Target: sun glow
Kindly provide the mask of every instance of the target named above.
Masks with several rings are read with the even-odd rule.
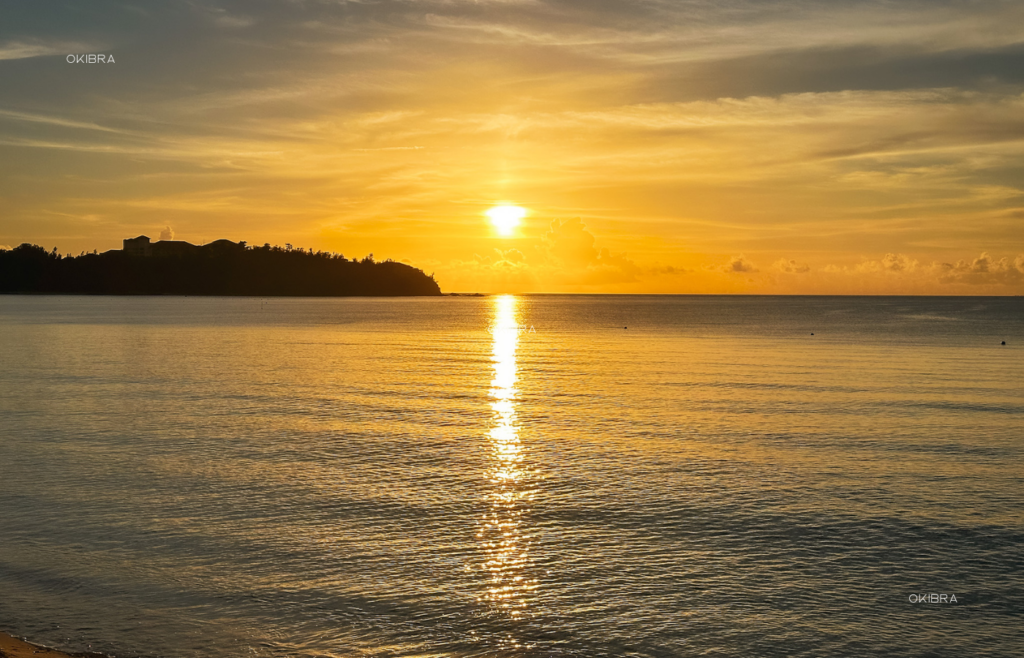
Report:
[[[490,218],[492,223],[500,235],[506,236],[511,235],[527,212],[524,208],[512,205],[501,205],[488,209],[485,214]]]

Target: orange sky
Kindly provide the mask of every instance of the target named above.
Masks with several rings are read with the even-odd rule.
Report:
[[[276,243],[402,260],[434,273],[445,291],[544,292],[1023,294],[1024,278],[1024,5],[1018,2],[557,2],[531,1],[351,3],[295,2],[104,2],[69,8],[65,3],[33,2],[0,29],[0,246],[32,242],[70,252],[118,248],[122,238],[165,231],[196,243],[219,238]],[[513,236],[501,237],[483,213],[500,201],[529,209]],[[112,53],[115,64],[69,64],[68,53]]]

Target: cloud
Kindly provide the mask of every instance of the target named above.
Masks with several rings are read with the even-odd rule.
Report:
[[[166,226],[160,233],[160,240],[174,240],[174,233],[170,226]]]
[[[681,267],[670,265],[655,265],[650,267],[646,268],[645,273],[657,276],[674,276],[688,273],[690,270]]]
[[[988,87],[995,83],[1020,84],[1024,81],[1024,47],[1015,45],[997,49],[930,52],[908,52],[907,47],[884,47],[810,48],[758,54],[736,59],[681,63],[650,78],[651,87],[643,90],[653,101],[678,101],[759,96],[772,97],[795,93],[823,93],[853,90],[890,91],[896,90],[952,88],[970,89]]]
[[[490,253],[482,255],[478,254],[474,254],[474,259],[468,263],[485,267],[497,272],[502,272],[509,274],[526,271],[528,267],[524,254],[515,248],[506,250],[494,249]]]
[[[252,26],[255,22],[253,18],[235,16],[221,15],[214,19],[214,23],[222,27],[235,28],[240,28]]]
[[[94,46],[77,42],[49,42],[33,39],[7,41],[0,45],[0,60],[14,60],[57,55],[66,55],[70,53],[99,52]]]
[[[801,274],[809,272],[811,268],[807,264],[799,263],[794,260],[789,260],[782,258],[775,262],[772,267],[776,270],[786,273]]]
[[[509,249],[503,252],[500,250],[495,250],[501,257],[503,261],[514,264],[524,262],[526,257],[519,250],[512,248],[514,249]]]
[[[543,239],[542,248],[547,258],[548,264],[557,265],[566,277],[579,283],[595,284],[602,283],[620,283],[636,281],[642,269],[623,254],[613,254],[606,248],[596,249],[594,235],[589,232],[580,218],[563,220],[555,220],[551,222],[549,229]]]
[[[440,278],[449,289],[466,291],[519,292],[538,290],[543,290],[544,284],[551,282],[539,278],[537,272],[526,261],[526,257],[518,249],[501,250],[496,248],[492,252],[484,254],[474,254],[474,258],[467,260],[455,260],[439,268],[442,272]]]
[[[865,261],[857,265],[855,270],[862,273],[883,272],[893,273],[906,272],[912,272],[916,270],[919,264],[917,260],[912,259],[904,254],[887,253],[881,260],[875,260]]]
[[[569,267],[587,266],[599,256],[594,244],[596,238],[588,231],[580,218],[566,220],[555,220],[551,222],[549,230],[544,237],[544,243],[547,253],[554,261]]]
[[[800,279],[809,283],[810,287],[819,286],[822,293],[832,289],[840,289],[852,294],[950,294],[950,286],[970,287],[970,294],[1004,294],[1018,292],[1024,289],[1024,254],[996,258],[984,251],[976,258],[958,260],[954,262],[937,262],[924,263],[906,254],[887,253],[882,258],[865,260],[855,264],[843,266],[832,264],[816,269],[813,275]]]
[[[912,271],[917,268],[918,262],[902,254],[887,253],[883,258],[881,262],[883,268],[887,271],[893,271],[897,272],[906,271]]]
[[[1012,262],[1007,256],[994,261],[987,252],[983,252],[980,256],[969,262],[965,260],[959,260],[955,263],[942,263],[939,281],[944,284],[955,283],[961,283],[971,285],[985,285],[996,284],[1009,285],[1019,283],[1024,279],[1024,254],[1018,255]]]
[[[729,273],[742,273],[757,272],[758,270],[754,263],[748,260],[742,255],[731,258],[729,263],[722,268],[722,271]]]

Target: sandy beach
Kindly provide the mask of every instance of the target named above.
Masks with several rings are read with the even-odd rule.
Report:
[[[47,648],[34,645],[4,633],[0,632],[0,658],[72,658],[72,654],[68,654]],[[79,656],[89,655],[94,656],[99,656],[102,654],[76,654]]]

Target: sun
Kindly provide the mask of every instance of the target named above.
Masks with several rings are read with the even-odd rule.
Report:
[[[520,221],[527,213],[526,209],[512,205],[503,204],[491,208],[484,213],[490,218],[492,223],[500,235],[507,236],[511,235],[515,227],[519,225]]]

